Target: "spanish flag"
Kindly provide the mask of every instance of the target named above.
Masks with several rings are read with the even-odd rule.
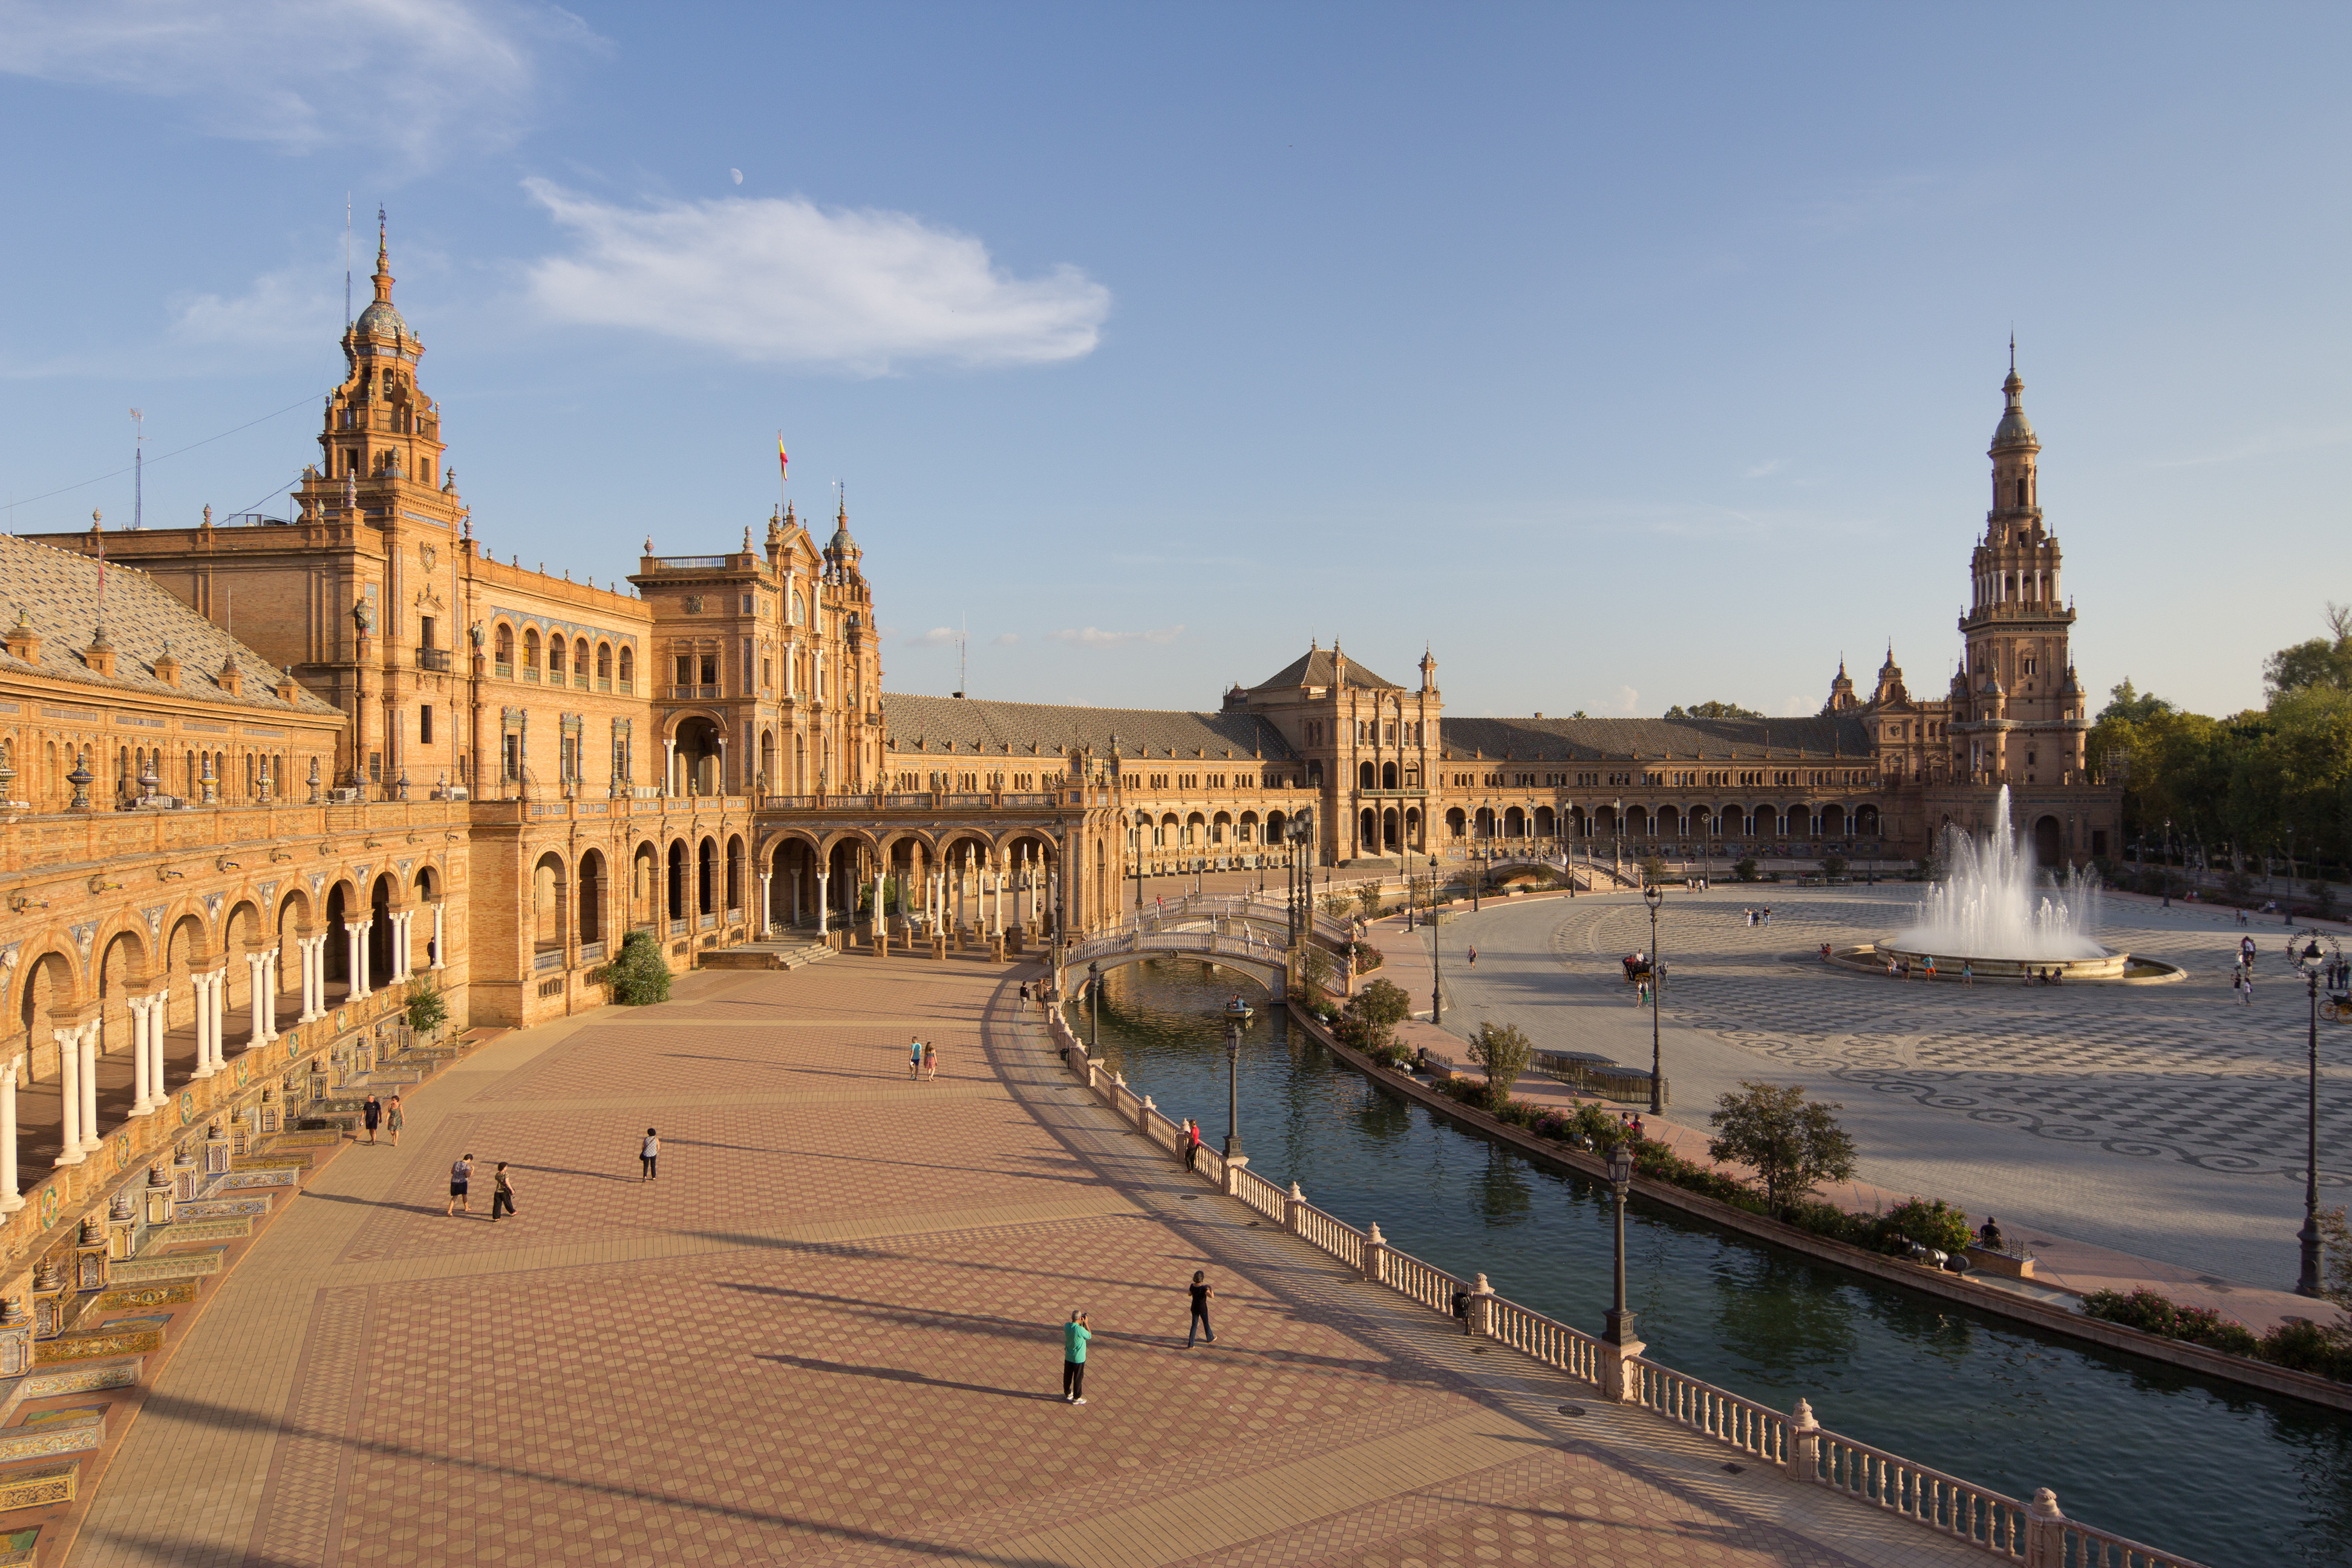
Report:
[[[788,459],[780,431],[777,437],[780,468],[780,478],[788,478]]]

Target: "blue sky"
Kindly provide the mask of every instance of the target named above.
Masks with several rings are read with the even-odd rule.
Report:
[[[2320,631],[2323,602],[2352,599],[2347,559],[2346,14],[2334,10],[1672,7],[535,6],[491,0],[0,5],[0,179],[11,243],[0,248],[0,497],[12,532],[130,521],[129,458],[133,405],[147,412],[149,521],[281,505],[340,368],[344,196],[358,211],[363,275],[379,201],[391,210],[394,270],[478,531],[494,552],[606,581],[634,568],[640,540],[674,553],[722,548],[769,515],[780,426],[802,515],[826,511],[838,478],[881,602],[890,689],[944,692],[956,679],[944,628],[968,625],[975,696],[1204,708],[1322,637],[1400,682],[1429,643],[1457,711],[1639,713],[1711,698],[1811,712],[1842,653],[1866,677],[1890,637],[1916,691],[1948,679],[2013,323],[2088,685],[2137,684],[2212,712],[2258,702],[2262,654]]]

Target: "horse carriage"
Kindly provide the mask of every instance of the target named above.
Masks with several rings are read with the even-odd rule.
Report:
[[[1642,954],[1632,954],[1622,959],[1626,982],[1630,984],[1641,983],[1651,978],[1653,971],[1653,960]]]

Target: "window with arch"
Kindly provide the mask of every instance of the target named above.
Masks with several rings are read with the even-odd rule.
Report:
[[[634,658],[632,649],[625,645],[618,652],[618,671],[619,689],[625,694],[633,692],[634,681]]]
[[[527,680],[538,680],[540,677],[541,639],[536,628],[527,628],[524,634],[521,678]]]
[[[596,651],[596,686],[599,690],[610,691],[613,675],[613,651],[610,644],[599,642]]]
[[[511,678],[513,671],[514,638],[512,628],[502,621],[496,626],[494,636],[494,672],[497,676]]]
[[[559,635],[550,637],[547,647],[549,675],[552,683],[561,684],[564,681],[566,671],[566,649],[565,639]]]

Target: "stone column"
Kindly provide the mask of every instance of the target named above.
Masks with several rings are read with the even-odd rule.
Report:
[[[148,1058],[148,1076],[152,1107],[159,1110],[168,1103],[165,1058],[165,1037],[168,1023],[169,994],[167,986],[149,998]]]
[[[1475,1275],[1475,1284],[1470,1291],[1468,1330],[1471,1335],[1481,1338],[1493,1338],[1493,1309],[1495,1295],[1485,1273]]]
[[[297,936],[297,943],[300,974],[300,1000],[298,1024],[310,1022],[320,1016],[320,994],[323,988],[319,977],[322,963],[320,959],[322,938]]]
[[[445,898],[434,900],[433,907],[433,927],[431,968],[436,971],[446,968]]]
[[[353,1001],[367,995],[366,935],[373,921],[346,925],[348,987],[347,996]]]
[[[193,1076],[200,1079],[212,1077],[210,1033],[212,1026],[211,995],[214,979],[211,974],[194,974],[190,977],[194,1007],[194,1021],[196,1037],[196,1059]]]
[[[994,934],[1000,937],[1004,933],[1003,910],[1003,893],[1004,873],[1001,868],[992,872],[993,920]]]
[[[25,1201],[18,1190],[17,1068],[22,1057],[11,1058],[0,1071],[0,1213],[13,1212],[23,1207]]]
[[[262,1015],[263,1030],[260,1037],[265,1042],[278,1037],[277,1017],[278,997],[279,990],[279,970],[283,950],[273,947],[266,956],[263,973],[266,984]]]
[[[677,773],[676,741],[673,737],[665,740],[665,774],[663,791],[665,797],[674,796],[677,793],[676,785]]]
[[[269,960],[268,954],[256,952],[246,955],[249,977],[249,1014],[248,1047],[264,1042],[268,1037],[267,1022]]]
[[[95,1152],[103,1149],[103,1141],[97,1132],[97,1056],[99,1038],[99,1026],[94,1022],[82,1027],[79,1047],[81,1068],[82,1147],[85,1152]]]
[[[763,870],[759,874],[760,889],[760,902],[755,927],[755,937],[759,940],[765,940],[769,934],[772,871]]]
[[[829,909],[826,900],[829,873],[820,869],[815,875],[819,935],[821,940],[829,932]]]
[[[156,1098],[150,1078],[149,1036],[154,1010],[151,998],[129,997],[126,1004],[131,1015],[134,1079],[134,1103],[129,1114],[133,1118],[152,1114]]]
[[[86,1157],[81,1147],[79,1035],[79,1029],[53,1029],[52,1033],[59,1053],[61,1118],[60,1151],[53,1162],[58,1167],[81,1163]]]
[[[1295,1180],[1285,1196],[1283,1226],[1286,1231],[1294,1236],[1299,1233],[1299,1212],[1306,1205],[1306,1199],[1298,1184]],[[1481,1284],[1485,1277],[1481,1276]]]
[[[226,963],[213,974],[211,1025],[210,1037],[213,1068],[216,1072],[223,1069],[226,1064],[225,1045],[226,1007],[228,992],[228,971]]]
[[[1384,1259],[1388,1247],[1377,1223],[1373,1222],[1367,1226],[1366,1238],[1362,1250],[1361,1276],[1369,1282],[1379,1284],[1384,1282]]]

